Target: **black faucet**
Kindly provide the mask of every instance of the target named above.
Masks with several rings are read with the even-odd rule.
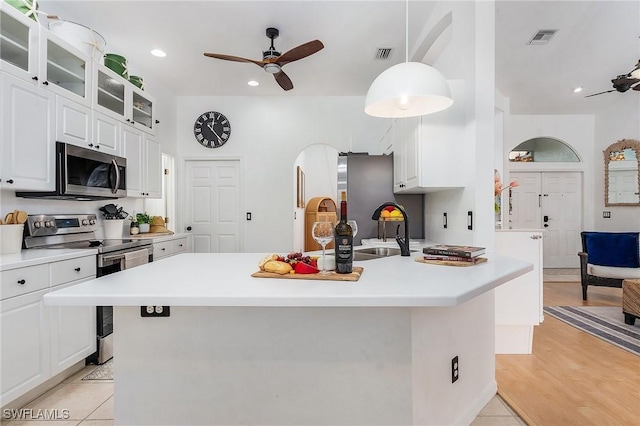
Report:
[[[396,241],[398,242],[401,252],[401,256],[410,256],[409,243],[410,245],[409,228],[409,219],[405,209],[401,206],[393,202],[385,202],[375,210],[372,216],[372,219],[377,221],[380,218],[381,212],[385,207],[391,206],[397,208],[401,213],[404,220],[405,236],[401,238],[399,234],[396,235]]]

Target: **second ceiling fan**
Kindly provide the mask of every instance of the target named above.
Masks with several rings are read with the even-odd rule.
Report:
[[[204,53],[205,56],[229,61],[254,63],[262,68],[267,72],[273,75],[278,84],[286,91],[293,89],[293,84],[289,77],[282,71],[282,67],[291,62],[302,59],[315,53],[324,48],[323,43],[317,39],[298,46],[282,54],[275,50],[273,40],[279,36],[279,30],[275,28],[266,28],[266,36],[271,40],[271,44],[268,50],[263,51],[263,60],[254,60],[241,57],[223,54],[211,53]]]
[[[623,93],[630,89],[640,91],[640,84],[638,84],[640,81],[640,59],[634,69],[627,74],[619,75],[615,78],[611,80],[613,85],[613,89],[585,96],[586,97],[590,97],[603,94],[617,91]]]

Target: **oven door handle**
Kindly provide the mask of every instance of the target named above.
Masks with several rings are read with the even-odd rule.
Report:
[[[100,258],[102,262],[110,262],[124,259],[124,253],[118,253],[120,254],[108,255],[100,255]]]
[[[114,168],[116,176],[116,181],[114,187],[111,188],[111,192],[115,194],[117,192],[120,185],[120,171],[115,159],[111,159],[111,164]]]

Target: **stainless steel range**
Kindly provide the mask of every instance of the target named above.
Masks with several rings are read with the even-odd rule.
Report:
[[[138,239],[96,239],[97,223],[97,218],[95,214],[65,214],[63,215],[29,215],[25,227],[24,248],[28,249],[41,248],[53,249],[57,248],[74,249],[94,249],[98,251],[96,261],[98,277],[114,273],[153,261],[153,247],[150,240]],[[87,358],[87,363],[96,363],[101,364],[113,357],[113,308],[109,306],[98,306],[97,311],[97,352]]]

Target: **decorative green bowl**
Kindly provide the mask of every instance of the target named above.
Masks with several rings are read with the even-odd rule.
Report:
[[[128,79],[128,75],[127,62],[126,58],[120,55],[110,53],[104,54],[104,65],[126,79]]]
[[[141,89],[144,90],[144,85],[143,78],[139,76],[133,76],[133,75],[129,77],[129,81],[136,86]]]
[[[33,13],[31,10],[33,4],[33,0],[25,0],[26,1],[19,0],[3,0],[7,3],[17,9],[23,14],[30,17],[32,19],[37,22],[39,22],[38,15],[37,13]],[[36,10],[39,6],[36,2]]]

